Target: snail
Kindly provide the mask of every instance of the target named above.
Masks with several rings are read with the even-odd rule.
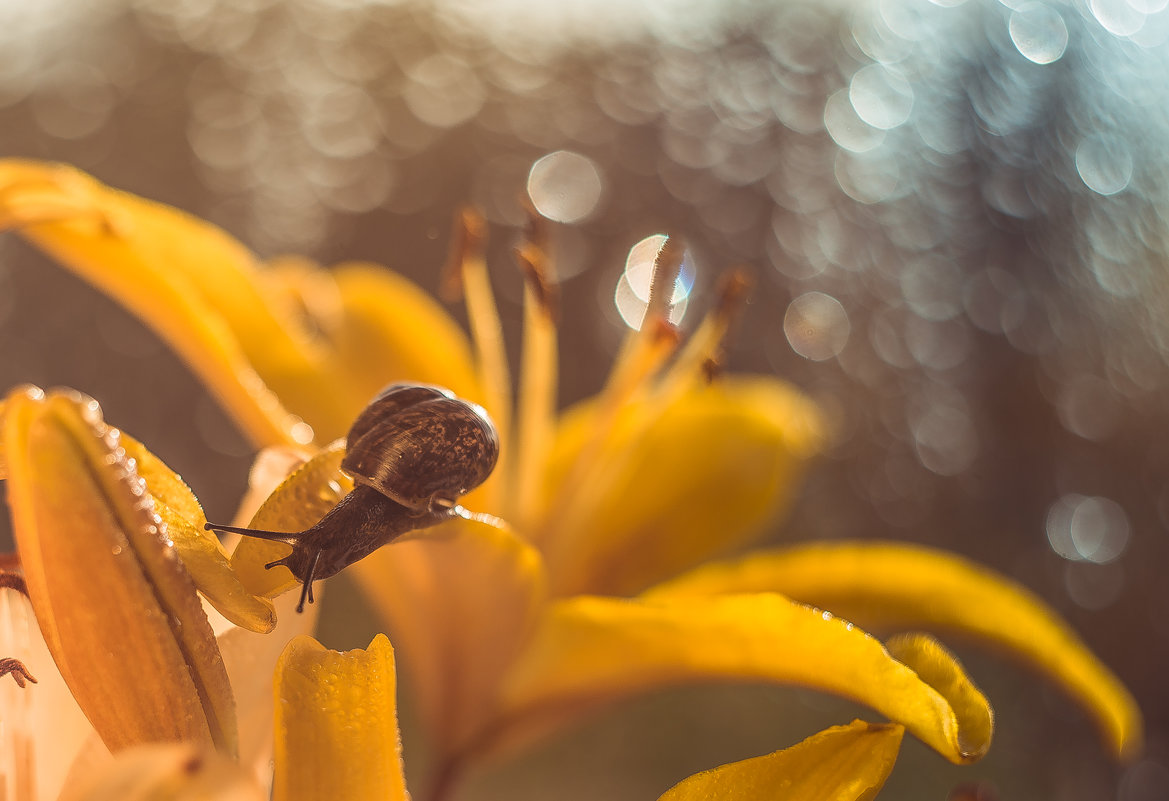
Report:
[[[458,514],[457,499],[486,480],[496,464],[499,448],[498,434],[485,410],[438,386],[395,384],[386,388],[363,410],[349,430],[342,469],[353,478],[356,487],[312,527],[297,533],[276,532],[207,523],[206,528],[288,543],[294,550],[287,556],[264,565],[268,570],[282,564],[303,584],[297,611],[302,613],[306,599],[313,603],[312,581],[327,578],[405,533],[434,525]]]

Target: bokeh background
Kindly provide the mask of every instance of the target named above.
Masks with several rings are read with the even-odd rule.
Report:
[[[1167,0],[859,0],[853,3],[792,0],[287,0],[0,1],[0,154],[68,161],[114,185],[176,205],[221,224],[266,257],[295,252],[326,262],[358,258],[383,263],[437,289],[455,207],[471,200],[490,217],[497,290],[514,353],[518,348],[520,283],[510,261],[525,192],[554,225],[563,298],[561,395],[566,403],[596,391],[627,325],[645,305],[645,275],[628,256],[643,238],[668,231],[687,238],[684,326],[707,310],[720,272],[749,264],[757,284],[728,349],[728,368],[782,375],[816,397],[833,418],[838,440],[813,470],[798,506],[773,539],[894,538],[954,549],[1018,579],[1058,609],[1137,694],[1150,726],[1146,758],[1125,770],[1110,763],[1085,717],[1026,671],[958,641],[952,643],[994,702],[1000,726],[989,758],[959,769],[908,741],[884,798],[1169,799],[1169,409],[1169,245],[1169,13]],[[202,388],[140,324],[8,235],[0,238],[0,391],[21,382],[74,386],[99,398],[112,422],[130,429],[187,478],[215,520],[229,517],[246,479],[251,450]],[[846,703],[784,688],[702,688],[661,693],[608,712],[523,758],[475,773],[463,798],[648,799],[696,770],[780,748],[861,712]],[[333,647],[363,646],[377,625],[347,611],[362,604],[344,575],[330,583],[322,638]],[[407,760],[419,746],[407,720]]]

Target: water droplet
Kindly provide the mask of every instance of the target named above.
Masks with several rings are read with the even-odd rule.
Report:
[[[878,129],[887,130],[897,127],[907,121],[912,110],[914,95],[909,82],[898,72],[881,64],[871,64],[860,69],[853,75],[849,88],[849,99],[860,119]]]
[[[841,89],[828,98],[824,111],[824,126],[837,145],[852,152],[861,153],[874,149],[884,141],[886,135],[884,130],[873,127],[860,118],[849,99],[847,90]]]
[[[1130,536],[1130,528],[1127,517],[1119,504],[1105,497],[1087,497],[1073,493],[1061,497],[1050,507],[1046,522],[1046,533],[1052,549],[1065,559],[1103,564],[1115,561],[1127,547]]]
[[[801,356],[814,361],[823,361],[839,354],[847,342],[850,331],[849,318],[842,304],[832,296],[814,291],[799,296],[790,304],[785,315],[783,326],[785,334],[793,350]]]
[[[1146,17],[1144,13],[1138,10],[1126,0],[1089,0],[1088,4],[1092,14],[1105,29],[1114,35],[1127,37],[1138,32],[1144,24]]]
[[[1117,137],[1095,134],[1082,140],[1076,150],[1075,157],[1076,168],[1083,182],[1092,190],[1102,195],[1109,196],[1124,190],[1129,184],[1133,171],[1133,160],[1128,144]]]
[[[575,152],[561,150],[545,155],[534,163],[528,177],[527,190],[530,198],[538,211],[547,218],[564,223],[576,223],[588,217],[596,208],[600,198],[602,186],[598,168],[592,160]]]
[[[1042,3],[1029,3],[1011,13],[1008,26],[1011,39],[1021,54],[1029,60],[1037,64],[1048,64],[1059,60],[1065,52],[1068,42],[1068,32],[1066,24],[1058,11]]]

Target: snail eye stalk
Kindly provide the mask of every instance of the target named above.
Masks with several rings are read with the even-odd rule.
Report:
[[[327,578],[406,533],[435,525],[458,514],[457,499],[483,482],[490,475],[498,459],[499,441],[493,423],[482,408],[457,398],[447,390],[434,386],[397,384],[381,392],[359,416],[348,432],[348,449],[341,466],[358,485],[312,527],[300,532],[279,532],[207,523],[206,528],[285,543],[293,548],[289,555],[264,565],[268,570],[283,565],[303,584],[298,611],[313,600],[312,581]]]

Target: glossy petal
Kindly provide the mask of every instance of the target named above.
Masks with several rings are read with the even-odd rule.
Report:
[[[265,801],[267,796],[256,782],[237,764],[227,757],[189,743],[141,745],[122,752],[111,762],[69,784],[58,801],[179,801]]]
[[[297,325],[291,314],[270,304],[258,280],[254,258],[242,245],[217,228],[174,209],[114,190],[70,167],[4,159],[0,163],[0,229],[9,227],[112,297],[145,322],[186,361],[258,445],[308,441],[297,420],[283,409],[281,401],[306,420],[344,420],[347,412],[338,408],[326,354]]]
[[[659,687],[706,681],[751,681],[801,685],[855,700],[889,717],[956,764],[980,758],[989,746],[986,710],[973,718],[962,717],[971,708],[952,706],[943,693],[890,654],[880,642],[844,620],[775,594],[758,594],[648,601],[583,596],[554,603],[543,617],[532,643],[509,675],[504,690],[504,715],[514,718],[544,716],[561,720],[595,705]],[[945,675],[949,690],[957,683],[962,669],[951,660],[949,667],[933,664],[934,674]]]
[[[895,724],[872,724],[857,720],[850,724],[827,729],[790,748],[767,755],[730,764],[689,777],[660,797],[659,801],[816,801],[869,801],[877,795],[895,764],[904,728]]]
[[[1136,703],[1117,677],[1102,664],[1076,635],[1042,599],[1003,576],[945,552],[908,545],[856,542],[812,545],[756,554],[738,561],[706,566],[646,594],[661,598],[775,590],[830,610],[867,627],[928,629],[961,632],[995,645],[1028,663],[1060,685],[1094,717],[1112,749],[1122,758],[1136,755],[1142,746],[1142,721]]]
[[[468,338],[450,315],[428,294],[407,279],[384,268],[369,263],[343,263],[333,268],[341,309],[338,325],[329,332],[339,364],[359,388],[366,402],[393,382],[428,383],[446,387],[462,398],[478,402],[483,400],[476,376]]]
[[[769,378],[729,378],[689,392],[662,409],[650,399],[623,406],[591,476],[572,479],[580,485],[562,488],[576,458],[598,435],[594,406],[577,407],[564,421],[555,444],[544,497],[558,498],[563,490],[576,496],[567,508],[545,508],[536,536],[548,560],[552,591],[559,596],[581,592],[628,594],[753,539],[790,503],[806,463],[825,436],[817,407],[791,387]]]
[[[249,593],[229,565],[228,554],[214,533],[205,530],[206,517],[195,496],[181,478],[137,441],[123,433],[120,442],[126,456],[133,460],[138,474],[144,481],[154,501],[154,509],[166,525],[168,535],[182,562],[198,588],[211,605],[233,623],[248,630],[262,633],[271,631],[276,624],[275,610],[269,599]]]
[[[365,593],[385,619],[409,672],[417,701],[435,742],[452,751],[469,739],[490,714],[501,677],[528,636],[545,592],[543,569],[538,552],[509,531],[478,520],[457,519],[426,532],[420,539],[396,542],[370,555],[352,568]]]
[[[36,616],[50,652],[82,709],[113,751],[144,742],[178,740],[211,743],[231,753],[237,750],[234,705],[224,666],[192,580],[183,567],[152,510],[152,501],[117,443],[115,433],[102,422],[96,401],[60,394],[45,398],[31,391],[10,394],[3,435],[9,466],[8,502],[12,512],[16,540]]]
[[[339,469],[346,450],[341,442],[330,445],[291,474],[265,501],[249,524],[251,528],[283,532],[298,532],[315,524],[353,488],[352,481]],[[285,544],[244,536],[232,554],[230,565],[250,593],[271,598],[300,585],[287,567],[281,566],[268,570],[263,565],[287,555],[292,548]]]
[[[327,650],[309,636],[294,638],[280,658],[276,673],[276,732],[274,801],[319,801],[323,799],[378,799],[382,801],[409,801],[402,769],[395,695],[396,680],[393,650],[385,636],[378,634],[367,649],[341,653]]]

